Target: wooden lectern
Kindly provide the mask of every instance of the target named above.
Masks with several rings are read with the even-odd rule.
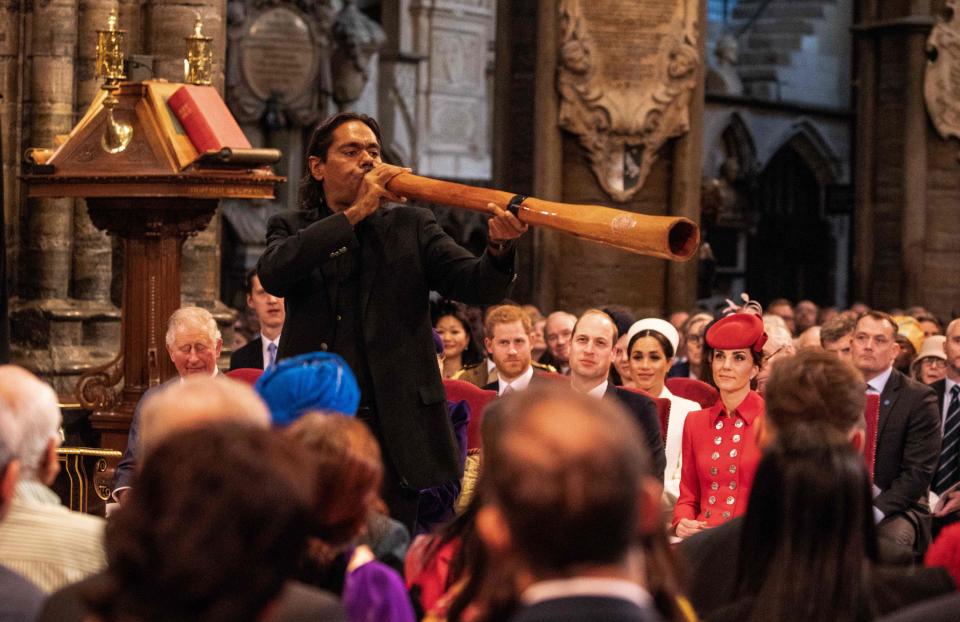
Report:
[[[278,158],[266,150],[251,150],[233,159],[229,149],[216,154],[199,154],[165,102],[181,84],[153,81],[120,84],[112,112],[103,106],[105,95],[101,94],[63,143],[51,154],[40,154],[26,179],[29,197],[85,197],[93,225],[123,240],[124,256],[121,341],[120,351],[114,360],[81,376],[76,392],[81,405],[92,412],[91,423],[101,434],[101,446],[123,451],[134,408],[145,390],[174,376],[176,372],[165,349],[166,321],[180,305],[181,249],[186,238],[207,227],[221,198],[272,199],[276,185],[285,180],[261,164]],[[119,129],[126,143],[119,151],[110,141],[109,132]]]

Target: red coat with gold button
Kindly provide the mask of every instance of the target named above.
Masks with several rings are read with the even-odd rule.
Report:
[[[756,443],[758,420],[764,413],[764,401],[758,393],[750,391],[731,417],[726,411],[720,398],[711,408],[690,413],[685,421],[682,439],[682,464],[679,499],[674,509],[673,527],[683,518],[705,521],[710,528],[745,513],[752,483],[761,455]]]

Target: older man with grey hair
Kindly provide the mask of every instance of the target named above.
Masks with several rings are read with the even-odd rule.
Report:
[[[217,362],[222,349],[222,337],[215,320],[209,311],[198,307],[187,306],[179,309],[173,313],[169,319],[165,342],[168,354],[177,370],[178,377],[147,390],[136,407],[131,422],[126,449],[117,468],[113,494],[113,498],[122,504],[124,495],[129,489],[137,458],[141,406],[151,394],[162,390],[171,384],[192,376],[210,377],[218,374]]]
[[[106,562],[103,547],[104,520],[98,517],[71,511],[62,505],[58,496],[49,488],[59,471],[57,452],[60,442],[59,428],[61,417],[57,396],[51,387],[21,367],[0,365],[0,397],[7,406],[7,414],[19,429],[20,438],[16,452],[20,465],[20,471],[9,513],[0,527],[0,563],[29,579],[41,589],[48,592],[81,579],[102,569]]]
[[[45,595],[37,586],[18,573],[0,564],[0,620],[34,620],[44,601]],[[20,443],[20,431],[4,402],[0,407],[0,523],[9,509],[19,477],[20,464],[15,452]]]

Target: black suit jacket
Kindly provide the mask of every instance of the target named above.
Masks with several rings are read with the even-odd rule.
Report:
[[[934,390],[894,370],[880,397],[880,406],[874,479],[881,492],[875,499],[875,505],[886,515],[909,510],[928,511],[926,497],[938,463],[941,441],[940,415]]]
[[[662,481],[665,470],[666,463],[663,439],[662,438],[656,402],[647,396],[616,386],[610,383],[604,396],[607,399],[615,399],[625,406],[638,424],[651,455],[654,476]]]
[[[614,598],[594,596],[577,596],[543,601],[521,609],[509,618],[510,622],[580,622],[587,620],[594,622],[659,622],[663,618],[652,608],[642,608],[632,602]]]
[[[506,297],[514,277],[515,253],[497,259],[486,253],[478,259],[444,233],[429,210],[403,206],[379,210],[356,225],[363,228],[360,238],[343,214],[322,215],[321,208],[288,212],[273,216],[268,223],[267,248],[256,269],[264,289],[285,299],[285,322],[279,344],[278,359],[331,348],[338,322],[333,304],[337,289],[335,258],[345,253],[359,253],[360,327],[378,422],[386,456],[395,468],[403,484],[413,489],[422,489],[459,477],[456,443],[447,414],[445,396],[434,348],[427,295],[433,289],[446,297],[472,304],[494,304]]]
[[[680,564],[686,579],[686,595],[701,618],[713,618],[712,614],[724,606],[734,602],[736,588],[735,584],[744,519],[740,516],[716,527],[705,530],[682,541],[677,548]],[[884,614],[911,604],[954,592],[955,586],[949,575],[943,568],[881,566],[873,567],[871,575],[871,600],[878,613]],[[741,608],[731,607],[726,613],[734,613],[728,619],[744,619]],[[885,547],[881,541],[880,550],[882,564]]]
[[[236,369],[246,368],[257,369],[264,369],[263,358],[263,344],[261,336],[249,341],[249,342],[231,354],[229,370],[232,371]]]
[[[275,613],[269,618],[277,622],[301,622],[314,621],[347,622],[346,613],[336,597],[328,592],[293,581],[287,581],[280,595]],[[105,589],[108,579],[104,571],[59,589],[50,595],[36,621],[40,622],[82,622],[90,619],[90,613],[84,598],[87,593]]]

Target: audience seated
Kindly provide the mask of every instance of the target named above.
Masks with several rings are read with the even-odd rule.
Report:
[[[686,538],[710,527],[714,527],[745,512],[751,483],[760,457],[756,442],[757,430],[762,424],[765,402],[750,386],[757,375],[766,338],[763,323],[758,315],[750,311],[741,311],[729,315],[713,323],[706,331],[705,342],[711,349],[708,361],[720,398],[711,408],[688,414],[683,432],[680,492],[674,511],[672,527],[678,537]]]
[[[226,423],[191,428],[169,435],[148,452],[136,476],[136,490],[112,519],[107,531],[108,570],[100,579],[85,586],[81,595],[89,604],[91,613],[101,621],[193,620],[205,622],[232,622],[295,619],[344,619],[338,606],[329,595],[305,589],[284,590],[305,549],[312,519],[316,482],[309,455],[300,448],[268,431],[249,426]],[[64,619],[52,599],[42,620]]]
[[[678,349],[679,355],[668,373],[668,378],[677,377],[683,378],[700,379],[702,375],[703,349],[702,350],[703,336],[706,326],[714,319],[712,315],[701,312],[688,317],[679,330],[682,340]]]
[[[177,371],[177,376],[147,390],[135,408],[124,453],[117,467],[112,495],[113,499],[122,504],[129,488],[138,458],[139,443],[138,439],[141,405],[151,396],[188,377],[206,377],[218,375],[217,361],[220,355],[223,343],[217,323],[210,312],[202,308],[189,306],[178,309],[169,318],[165,341],[167,352]]]
[[[702,408],[697,402],[674,395],[665,385],[666,375],[670,368],[679,344],[679,334],[672,324],[658,318],[646,318],[633,324],[628,331],[627,353],[634,385],[652,396],[669,399],[670,403],[670,413],[664,443],[666,466],[663,478],[664,484],[664,498],[671,511],[678,498],[682,465],[681,440],[687,414]]]
[[[253,312],[259,326],[259,334],[242,347],[233,352],[230,358],[229,370],[246,369],[265,369],[275,364],[279,344],[279,340],[285,317],[284,299],[272,295],[263,288],[255,269],[251,269],[245,274],[244,285],[247,308]]]
[[[47,593],[101,570],[106,562],[103,550],[104,520],[98,517],[70,510],[63,506],[58,495],[49,488],[60,469],[56,451],[60,445],[61,414],[56,394],[51,387],[21,367],[6,365],[0,367],[0,399],[7,405],[6,415],[18,429],[20,438],[16,453],[19,463],[19,476],[6,518],[0,525],[0,563],[29,579]]]
[[[761,448],[765,448],[781,437],[788,437],[813,427],[826,437],[840,435],[859,453],[864,449],[865,435],[863,382],[854,367],[827,351],[802,351],[774,368],[768,384],[769,392],[763,424],[757,431]],[[733,572],[717,573],[717,568],[737,567],[740,541],[770,533],[778,527],[761,525],[758,531],[745,532],[743,518],[738,518],[684,540],[678,551],[687,572],[689,596],[701,617],[708,618],[719,607],[732,602],[736,596]],[[882,581],[883,589],[875,589],[872,595],[881,611],[892,611],[901,606],[954,590],[953,581],[940,569],[917,572],[878,567],[873,572]],[[791,511],[803,513],[807,504],[801,500],[792,506]],[[884,557],[882,543],[879,557]]]
[[[507,619],[519,622],[539,620],[659,620],[645,583],[647,574],[634,556],[636,539],[642,532],[660,529],[660,483],[650,475],[649,461],[636,428],[619,406],[558,388],[525,391],[508,397],[498,432],[485,445],[486,459],[482,493],[484,503],[477,516],[477,531],[494,560],[514,559],[520,566],[516,612]]]
[[[35,584],[0,563],[0,620],[12,622],[28,622],[34,620],[43,603],[45,595]],[[19,476],[20,463],[15,453],[20,443],[20,432],[19,427],[12,417],[6,404],[0,403],[0,524],[8,511]]]
[[[379,446],[368,428],[356,419],[334,414],[307,413],[286,429],[286,436],[305,448],[314,459],[317,491],[312,520],[313,527],[302,577],[312,584],[339,594],[351,621],[407,622],[415,619],[411,604],[402,580],[396,571],[376,560],[372,549],[357,542],[366,526],[369,514],[375,509],[384,510],[379,494],[383,471]]]
[[[256,390],[268,405],[273,424],[280,427],[289,425],[305,413],[317,410],[351,416],[355,416],[360,400],[360,390],[354,375],[341,356],[335,353],[313,352],[285,359],[263,373],[255,385]]]

